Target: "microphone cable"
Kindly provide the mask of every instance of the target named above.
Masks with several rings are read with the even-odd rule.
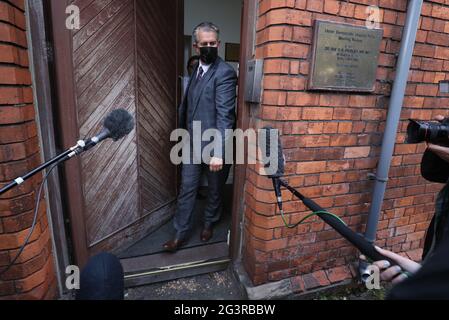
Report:
[[[46,182],[49,176],[53,169],[57,167],[60,164],[56,163],[51,167],[48,170],[41,183],[40,184],[35,207],[33,221],[31,227],[31,229],[28,235],[20,249],[17,254],[9,265],[4,269],[0,272],[0,277],[1,277],[12,267],[23,252],[28,243],[31,238],[31,237],[34,232],[37,222],[38,215],[42,192]]]
[[[338,216],[334,214],[327,211],[319,211],[309,214],[305,217],[295,224],[289,224],[286,220],[283,209],[282,211],[281,209],[280,212],[283,222],[286,228],[293,229],[302,224],[307,220],[315,216],[317,216],[321,214],[325,214],[331,216],[332,216],[337,219],[343,224],[346,226],[348,225]],[[277,215],[278,205],[275,205],[275,215]]]

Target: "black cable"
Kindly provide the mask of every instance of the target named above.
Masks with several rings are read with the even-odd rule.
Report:
[[[59,163],[57,163],[50,167],[50,168],[44,177],[40,185],[37,197],[36,202],[33,221],[31,227],[31,229],[24,243],[15,257],[9,265],[5,269],[0,272],[0,277],[4,275],[15,263],[22,253],[27,245],[34,231],[37,224],[37,220],[38,216],[41,197],[43,189],[48,178],[53,169],[59,165]]]

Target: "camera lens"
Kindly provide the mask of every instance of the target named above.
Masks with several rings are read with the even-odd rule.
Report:
[[[441,122],[427,122],[421,121],[411,120],[407,128],[407,132],[406,143],[412,144],[417,143],[426,142],[433,143],[441,145],[449,145],[449,126],[447,122],[439,123]]]

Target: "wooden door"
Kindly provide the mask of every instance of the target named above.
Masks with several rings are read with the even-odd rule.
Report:
[[[101,128],[104,117],[114,109],[124,108],[136,117],[136,129],[124,139],[118,142],[106,141],[67,167],[66,174],[68,204],[76,253],[80,265],[91,255],[102,250],[119,251],[166,222],[173,213],[176,196],[176,168],[171,163],[169,157],[172,144],[169,140],[171,131],[176,128],[176,115],[179,93],[177,77],[180,73],[178,59],[182,37],[181,29],[183,13],[182,0],[80,0],[70,1],[52,0],[52,26],[54,38],[59,99],[68,103],[59,106],[59,115],[65,147],[73,145],[73,137],[85,138],[95,135]],[[80,10],[81,25],[79,30],[66,31],[61,16],[66,17],[65,10],[68,4],[76,5]],[[73,99],[67,99],[68,92]]]
[[[137,60],[136,64],[137,78],[138,111],[140,150],[140,173],[142,209],[144,215],[166,203],[174,200],[176,189],[177,176],[176,171],[170,160],[169,156],[172,144],[167,143],[171,133],[176,127],[176,113],[178,101],[178,76],[182,73],[179,67],[179,55],[182,49],[179,44],[183,37],[177,28],[183,25],[182,20],[177,15],[183,16],[184,12],[179,12],[178,1],[136,0],[136,12]]]

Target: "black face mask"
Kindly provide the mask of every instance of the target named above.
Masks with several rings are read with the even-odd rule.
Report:
[[[208,65],[214,63],[216,60],[218,56],[218,48],[216,47],[201,47],[200,50],[200,56],[201,60],[203,63]]]

